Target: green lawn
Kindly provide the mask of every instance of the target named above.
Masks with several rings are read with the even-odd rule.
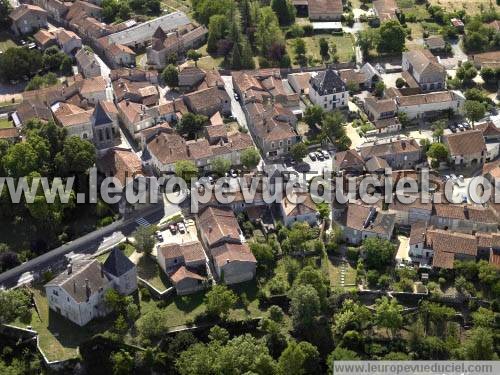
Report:
[[[141,300],[141,315],[155,309],[159,309],[163,311],[168,327],[176,327],[194,321],[195,317],[205,312],[206,308],[204,301],[206,290],[189,295],[183,296],[175,296],[169,299],[170,302],[164,307],[157,307],[163,303],[153,300],[145,301]],[[235,308],[230,310],[229,318],[238,320],[263,316],[264,311],[258,308],[257,290],[258,291],[255,280],[229,287],[235,292],[238,297],[245,293],[249,303],[246,310],[239,299]]]
[[[123,252],[125,256],[129,257],[135,250],[134,246],[133,246],[130,244],[126,244],[124,249]],[[100,263],[104,263],[108,257],[112,249],[109,250],[109,251],[100,255],[96,258]]]
[[[103,332],[111,327],[113,322],[108,319],[101,319],[95,320],[89,323],[83,328],[79,327],[55,312],[49,309],[44,290],[38,289],[32,289],[34,296],[40,315],[33,309],[30,323],[17,321],[12,324],[24,328],[29,325],[39,334],[39,342],[42,350],[49,360],[62,360],[77,357],[77,346],[87,340],[97,333]]]
[[[416,21],[421,21],[429,18],[430,15],[426,8],[424,4],[417,4],[416,0],[397,0],[396,2],[399,7],[406,17],[414,17]]]
[[[341,262],[337,258],[333,258],[329,257],[328,260],[328,269],[330,281],[330,285],[333,287],[342,287],[341,280]],[[345,268],[344,281],[344,285],[351,286],[356,283],[356,270],[353,268],[346,261]]]
[[[0,129],[11,128],[13,126],[11,121],[7,119],[0,119]]]
[[[192,8],[191,9],[191,4],[190,0],[162,0],[163,5],[168,9],[171,11],[175,9],[186,13],[190,13]]]
[[[337,48],[337,55],[339,59],[339,62],[350,62],[354,54],[354,45],[352,35],[341,35],[319,34],[313,36],[300,38],[304,40],[306,47],[306,55],[307,57],[311,56],[313,60],[313,65],[319,65],[323,62],[320,55],[319,42],[320,38],[325,38],[331,47],[334,43]],[[295,48],[295,39],[286,39],[286,49],[291,58],[293,67],[298,67],[296,59]]]
[[[151,256],[143,255],[139,260],[137,267],[138,276],[145,280],[158,290],[162,292],[168,289],[171,285],[166,274],[161,269],[156,261]]]
[[[207,45],[205,44],[197,50],[198,52],[202,54],[202,57],[198,60],[197,65],[200,68],[205,70],[209,70],[221,67],[222,63],[223,63],[224,59],[223,57],[214,57],[207,53]],[[189,62],[190,65],[194,65],[194,62],[190,61]]]
[[[14,47],[16,47],[16,45],[14,41],[13,42],[12,37],[10,33],[3,31],[5,32],[0,32],[0,50],[4,52],[5,51],[9,48]]]

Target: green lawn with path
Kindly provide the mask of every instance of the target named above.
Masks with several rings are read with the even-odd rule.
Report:
[[[0,119],[0,129],[4,129],[13,127],[12,121],[11,121],[7,119]]]

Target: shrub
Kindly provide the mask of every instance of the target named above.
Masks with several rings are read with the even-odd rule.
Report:
[[[348,260],[356,263],[359,257],[359,249],[354,247],[349,247],[348,246],[346,255]]]
[[[151,298],[150,290],[145,287],[141,287],[140,290],[141,299],[145,301],[149,301]]]
[[[397,88],[401,88],[405,86],[406,85],[406,81],[403,78],[399,77],[401,78],[397,78],[396,82],[396,86]]]
[[[302,26],[304,33],[307,36],[309,36],[313,34],[313,28],[311,24],[306,24]]]
[[[368,284],[371,288],[375,287],[377,284],[379,279],[379,275],[377,271],[373,270],[369,270],[366,275],[367,280]]]
[[[117,247],[118,247],[119,250],[124,251],[126,248],[126,244],[124,242],[120,242],[122,243],[119,243]]]

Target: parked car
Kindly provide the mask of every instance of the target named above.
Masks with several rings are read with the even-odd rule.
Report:
[[[309,156],[312,161],[316,161],[317,160],[316,156],[314,152],[311,152],[310,154],[309,152]]]
[[[325,159],[329,159],[330,158],[330,154],[327,152],[329,151],[323,150],[322,153]]]
[[[462,131],[466,130],[465,129],[462,124],[458,124],[457,126],[458,130]]]
[[[448,128],[454,133],[458,130],[457,129],[455,125],[451,124]]]
[[[178,228],[180,233],[185,233],[186,231],[186,227],[184,223],[181,222],[177,224]]]
[[[168,227],[171,233],[175,235],[177,231],[177,225],[173,223],[170,223]]]
[[[159,231],[158,230],[155,234],[156,239],[160,242],[164,242],[162,241],[164,240],[161,232]]]
[[[471,128],[469,124],[465,122],[461,124],[465,129],[470,129]]]
[[[234,99],[237,101],[239,101],[239,96],[235,91],[234,95]]]
[[[459,175],[458,178],[461,182],[464,182],[464,176],[463,175]]]
[[[323,161],[324,159],[324,154],[323,156],[322,152],[319,152],[319,151],[315,153],[318,160]]]
[[[230,172],[229,171],[231,177],[234,178],[238,177],[238,176],[237,172],[233,169],[231,169]]]

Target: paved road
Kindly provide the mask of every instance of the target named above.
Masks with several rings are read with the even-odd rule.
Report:
[[[81,258],[77,254],[85,256],[93,254],[107,247],[113,246],[122,241],[124,237],[129,236],[139,225],[135,220],[141,217],[145,218],[148,223],[156,223],[163,217],[171,215],[178,211],[178,206],[174,205],[165,206],[162,204],[157,204],[144,210],[136,212],[133,216],[125,220],[122,219],[104,228],[95,231],[50,251],[19,266],[0,274],[0,285],[6,288],[14,287],[20,282],[30,280],[29,276],[46,269],[51,266],[60,264],[66,261],[67,257],[76,259]]]

